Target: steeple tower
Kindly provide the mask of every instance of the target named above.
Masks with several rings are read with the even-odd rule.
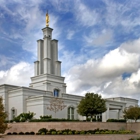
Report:
[[[37,40],[37,54],[38,60],[34,62],[34,72],[35,76],[31,78],[32,83],[31,81],[30,87],[43,90],[50,91],[53,93],[54,89],[56,89],[60,91],[58,92],[65,93],[66,91],[66,85],[64,82],[64,77],[61,77],[61,61],[58,60],[58,40],[54,39],[52,39],[52,33],[53,29],[49,27],[49,16],[47,12],[46,17],[46,27],[42,29],[43,33],[43,39],[41,39]]]

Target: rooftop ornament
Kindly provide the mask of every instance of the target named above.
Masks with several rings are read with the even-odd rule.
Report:
[[[47,10],[46,17],[46,27],[50,26],[49,25],[49,15]]]

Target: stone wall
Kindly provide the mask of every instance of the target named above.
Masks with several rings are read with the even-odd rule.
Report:
[[[49,135],[34,135],[32,136],[28,135],[20,136],[22,135],[5,136],[4,138],[0,138],[0,140],[129,140],[131,138],[138,137],[135,135],[122,135],[116,134],[118,135],[112,134],[114,135],[64,135],[66,136],[62,135],[58,135],[60,136],[56,135],[55,136]]]
[[[55,128],[57,130],[69,129],[76,130],[93,130],[98,128],[101,129],[117,130],[122,129],[127,129],[127,124],[125,123],[114,123],[106,122],[108,123],[98,122],[91,122],[93,123],[89,122],[33,122],[27,123],[29,122],[25,122],[21,123],[9,123],[9,125],[11,128],[6,131],[6,133],[9,132],[18,132],[16,133],[23,132],[29,132],[33,131],[33,132],[37,133],[40,128],[52,129]]]

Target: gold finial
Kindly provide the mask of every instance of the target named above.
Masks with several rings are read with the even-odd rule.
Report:
[[[47,10],[46,17],[46,25],[48,28],[49,24],[49,17],[48,12]]]

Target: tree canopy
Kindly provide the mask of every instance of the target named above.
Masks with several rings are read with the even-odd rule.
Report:
[[[77,111],[80,115],[88,117],[89,116],[91,116],[92,119],[92,116],[94,116],[98,114],[100,114],[106,111],[106,106],[104,98],[103,100],[102,97],[100,95],[92,93],[86,93],[85,97],[81,99],[81,100],[78,106],[77,105],[78,110]]]
[[[3,133],[5,132],[8,127],[6,123],[5,124],[5,120],[7,116],[6,112],[4,111],[3,100],[1,96],[0,98],[0,133],[4,134]]]
[[[124,118],[127,119],[131,119],[135,120],[135,123],[139,118],[140,120],[140,107],[131,107],[127,109],[125,109],[123,113],[124,113]]]

